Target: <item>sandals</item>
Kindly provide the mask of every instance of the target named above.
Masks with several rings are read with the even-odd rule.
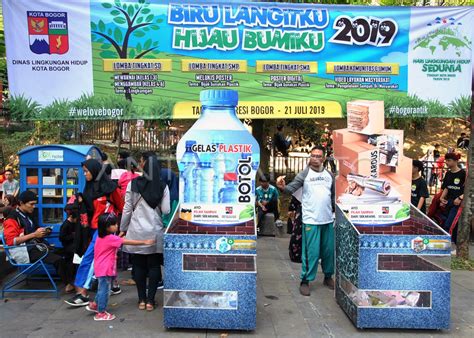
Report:
[[[139,310],[145,310],[147,305],[144,301],[140,301],[138,307]]]
[[[146,305],[146,310],[149,311],[149,312],[154,310],[155,306],[154,304],[148,303]]]

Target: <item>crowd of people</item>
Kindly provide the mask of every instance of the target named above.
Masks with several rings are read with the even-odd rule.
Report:
[[[136,285],[138,309],[152,311],[155,307],[156,290],[163,287],[161,268],[163,264],[163,231],[169,220],[164,218],[178,205],[178,178],[171,170],[162,166],[159,160],[153,152],[142,153],[139,162],[123,151],[119,156],[118,165],[120,169],[114,169],[104,153],[101,161],[94,159],[87,159],[81,164],[86,180],[84,190],[70,197],[64,209],[68,216],[60,228],[59,237],[63,247],[59,249],[50,245],[47,238],[52,232],[51,227],[39,227],[34,215],[34,210],[39,198],[34,192],[27,190],[20,193],[18,181],[14,179],[12,170],[5,170],[5,180],[2,184],[2,207],[4,235],[5,243],[10,246],[26,245],[27,250],[11,250],[12,257],[19,263],[35,262],[47,253],[43,259],[45,263],[52,264],[65,286],[65,293],[75,293],[73,297],[64,301],[71,306],[78,307],[85,306],[87,310],[95,313],[94,320],[112,320],[116,317],[107,311],[108,296],[122,293],[117,278],[117,256],[126,258],[122,268],[131,267],[131,283]],[[96,289],[96,297],[91,300],[88,291]],[[114,175],[114,170],[121,170],[118,175]]]
[[[118,159],[118,169],[114,169],[105,153],[100,161],[88,158],[81,164],[86,180],[84,190],[71,196],[64,209],[68,216],[60,228],[59,238],[63,247],[59,250],[49,245],[47,238],[51,233],[51,227],[39,227],[32,214],[39,199],[33,191],[20,191],[19,184],[12,169],[5,170],[2,176],[1,190],[4,236],[7,246],[27,244],[27,254],[18,252],[14,260],[34,262],[48,252],[43,262],[53,264],[65,287],[65,292],[75,294],[65,303],[74,307],[84,307],[95,314],[93,320],[112,320],[116,317],[107,311],[108,295],[120,294],[121,290],[117,277],[117,260],[123,269],[131,268],[131,278],[127,283],[136,285],[138,310],[154,311],[156,291],[164,286],[161,268],[163,264],[163,232],[178,204],[178,179],[171,169],[164,167],[153,152],[142,153],[138,162],[126,152],[121,152]],[[280,216],[280,196],[286,194],[291,195],[288,223],[290,238],[290,257],[292,261],[302,262],[299,293],[307,297],[311,293],[310,283],[315,280],[320,259],[324,276],[323,284],[334,290],[334,239],[335,175],[327,167],[329,153],[327,147],[317,146],[311,149],[308,166],[287,184],[284,176],[277,177],[275,186],[270,184],[269,175],[259,175],[259,186],[255,191],[257,225],[267,213],[273,213],[276,221]],[[429,215],[432,209],[436,211],[436,219],[446,231],[451,231],[456,242],[456,232],[453,227],[463,202],[466,173],[459,165],[459,154],[450,151],[443,158],[448,170],[442,179],[441,193],[433,199],[431,207],[427,209],[429,177],[423,177],[427,167],[423,161],[414,159],[412,173],[412,204]],[[89,295],[89,291],[96,289],[94,300]],[[435,147],[432,154],[440,157],[439,150]]]

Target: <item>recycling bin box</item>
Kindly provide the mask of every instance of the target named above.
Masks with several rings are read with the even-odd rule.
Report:
[[[169,328],[196,328],[219,329],[254,330],[256,326],[256,230],[253,220],[234,226],[203,226],[174,217],[172,224],[167,230],[164,236],[164,267],[165,271],[164,294],[164,327]]]
[[[62,247],[59,237],[60,228],[66,217],[64,208],[70,196],[78,192],[82,192],[86,182],[81,163],[88,158],[93,158],[101,161],[101,152],[99,148],[95,146],[85,145],[43,145],[39,146],[33,146],[25,148],[19,152],[20,188],[22,192],[28,190],[33,191],[38,197],[38,202],[35,209],[35,217],[41,227],[52,226],[52,233],[47,238],[48,242],[57,247]]]
[[[410,218],[396,225],[387,226],[353,225],[338,204],[336,214],[336,300],[357,328],[395,328],[418,329],[448,329],[450,322],[450,264],[451,238],[447,233],[417,209],[412,206],[410,210]]]

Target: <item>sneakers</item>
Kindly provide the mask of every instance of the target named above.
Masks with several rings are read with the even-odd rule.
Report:
[[[163,280],[162,280],[158,282],[157,290],[162,289],[164,288],[164,284]]]
[[[76,294],[75,296],[67,300],[65,300],[65,303],[71,306],[77,307],[86,306],[89,304],[89,297],[81,295],[82,294]]]
[[[105,311],[101,313],[97,313],[94,317],[94,320],[97,321],[108,321],[113,320],[117,317],[116,316]]]
[[[98,313],[98,310],[97,303],[96,303],[93,301],[89,302],[89,305],[86,306],[86,310],[92,312]]]
[[[115,286],[112,286],[110,292],[111,290],[111,295],[117,295],[121,293],[122,291],[119,285]]]
[[[323,284],[329,288],[329,289],[334,290],[335,286],[335,285],[334,281],[332,277],[325,277],[323,283]]]
[[[302,281],[299,288],[300,294],[304,296],[310,296],[310,290],[309,283],[306,281]]]

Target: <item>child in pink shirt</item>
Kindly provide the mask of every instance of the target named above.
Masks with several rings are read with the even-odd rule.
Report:
[[[98,280],[98,290],[94,301],[89,304],[85,309],[95,313],[94,320],[99,321],[116,319],[115,315],[111,314],[106,311],[112,279],[117,275],[116,269],[117,251],[123,245],[153,245],[156,240],[128,240],[115,235],[118,229],[118,220],[114,213],[103,213],[98,220],[98,236],[94,248],[94,271],[95,275]]]

